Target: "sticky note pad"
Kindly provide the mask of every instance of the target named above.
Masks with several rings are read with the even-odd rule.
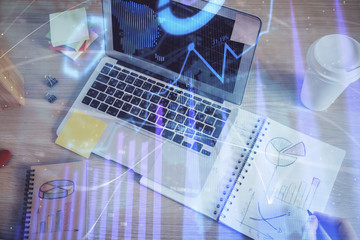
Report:
[[[74,45],[75,47],[79,45],[81,46],[82,42],[89,39],[89,34],[87,21],[87,17],[85,8],[76,9],[63,12],[53,13],[49,15],[50,21],[50,25],[51,41],[54,47],[62,45],[68,45],[74,43],[78,43]]]
[[[55,142],[55,143],[76,153],[87,158],[89,158],[90,155],[104,131],[107,125],[107,123],[79,111],[75,110],[66,123]]]

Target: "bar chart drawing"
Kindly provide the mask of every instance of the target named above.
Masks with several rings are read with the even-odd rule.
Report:
[[[285,184],[281,186],[279,190],[275,195],[276,198],[286,203],[305,210],[309,209],[311,205],[318,188],[320,183],[320,179],[313,177],[311,184],[308,183],[304,181],[302,181],[298,184],[294,183],[291,183],[287,185]]]

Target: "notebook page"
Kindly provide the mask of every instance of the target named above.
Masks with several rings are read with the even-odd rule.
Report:
[[[247,144],[250,136],[254,137],[254,127],[260,119],[257,115],[241,110],[238,115],[238,117],[232,127],[228,132],[228,136],[225,141],[202,190],[197,196],[193,197],[185,196],[150,179],[143,177],[140,182],[142,184],[158,192],[167,197],[185,205],[215,220],[217,220],[220,211],[225,203],[226,199],[230,192],[231,186],[235,181],[236,171],[240,171],[239,166],[245,161],[245,157],[248,150]],[[232,182],[228,181],[233,178]],[[238,167],[237,170],[234,168]]]
[[[31,217],[28,225],[29,239],[81,239],[86,233],[87,198],[86,185],[86,164],[83,162],[75,162],[71,163],[58,164],[34,166],[30,168],[34,171],[34,183],[32,193]]]
[[[272,120],[267,119],[247,164],[238,180],[220,217],[220,221],[236,230],[256,239],[302,239],[302,229],[308,216],[307,211],[323,211],[327,202],[343,159],[345,155],[345,151],[315,139],[285,126]]]

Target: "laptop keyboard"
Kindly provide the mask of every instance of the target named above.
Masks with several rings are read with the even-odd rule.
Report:
[[[211,149],[215,146],[231,110],[206,100],[166,85],[162,82],[156,81],[142,74],[138,74],[118,66],[114,66],[110,63],[106,63],[83,99],[82,103],[114,117],[127,121],[150,132],[207,156],[211,155]]]

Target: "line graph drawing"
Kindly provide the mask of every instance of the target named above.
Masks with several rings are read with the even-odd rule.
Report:
[[[258,203],[258,213],[260,216],[260,218],[248,217],[252,220],[257,221],[263,221],[269,225],[272,228],[279,233],[283,232],[281,231],[283,230],[279,227],[276,227],[268,221],[275,219],[276,219],[284,217],[289,216],[291,215],[290,211],[286,213],[278,215],[271,217],[264,217],[261,211],[260,207],[260,203]]]

